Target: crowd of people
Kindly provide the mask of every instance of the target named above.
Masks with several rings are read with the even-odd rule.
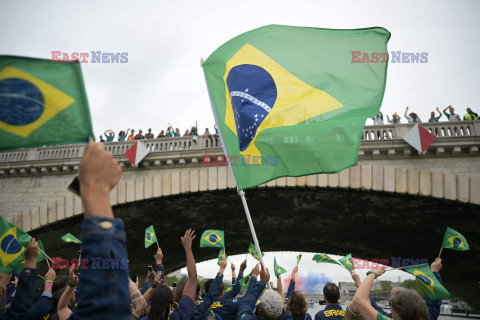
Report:
[[[434,111],[431,112],[428,122],[439,122],[442,116],[444,115],[448,121],[463,121],[459,114],[455,113],[455,109],[450,105],[443,110],[443,112],[437,107],[436,109],[437,113]],[[418,115],[414,112],[409,112],[409,107],[406,107],[404,115],[408,123],[422,123],[422,121]],[[466,114],[463,116],[463,120],[466,121],[478,120],[478,113],[473,112],[471,108],[466,108]],[[372,118],[374,125],[384,125],[384,117],[382,112],[379,112],[376,117]],[[390,118],[387,114],[387,122],[393,124],[401,124],[401,117],[396,113]]]
[[[117,141],[126,141],[147,139],[162,138],[167,138],[185,136],[198,136],[198,131],[196,126],[192,126],[190,130],[188,128],[182,136],[179,128],[174,129],[170,126],[165,130],[161,130],[159,134],[155,137],[153,133],[151,128],[149,128],[147,133],[143,134],[143,130],[139,129],[136,134],[135,129],[130,129],[130,128],[125,131],[119,131]],[[113,130],[109,129],[104,132],[104,136],[100,134],[99,141],[102,142],[113,142],[115,138],[116,134]],[[209,128],[206,128],[202,136],[207,136],[211,135]],[[216,125],[214,127],[216,134],[218,131]]]
[[[148,271],[147,280],[141,288],[129,276],[128,268],[91,268],[92,258],[109,261],[113,259],[128,266],[125,229],[122,219],[115,219],[109,200],[109,191],[115,187],[121,176],[121,169],[110,153],[106,152],[103,144],[89,141],[79,165],[79,179],[84,210],[81,257],[90,261],[78,277],[75,264],[69,269],[69,276],[57,275],[54,269],[49,269],[44,277],[39,291],[35,292],[38,273],[37,267],[38,243],[32,237],[26,249],[24,267],[15,283],[13,292],[7,294],[6,308],[0,316],[4,319],[30,319],[34,320],[49,319],[84,319],[187,320],[311,320],[306,299],[301,292],[295,290],[295,281],[298,265],[293,268],[290,284],[285,295],[282,286],[282,279],[277,277],[277,290],[265,289],[270,280],[269,270],[263,265],[256,264],[251,273],[250,283],[244,295],[239,296],[242,279],[246,276],[246,261],[241,264],[238,275],[235,274],[235,266],[231,264],[233,288],[227,293],[223,281],[228,259],[222,259],[215,279],[206,282],[203,290],[197,283],[197,271],[192,245],[196,237],[194,230],[188,229],[180,239],[184,249],[188,276],[180,281],[174,290],[164,283],[163,251],[159,248],[155,256],[156,262],[155,270]],[[356,273],[352,271],[352,277],[358,289],[352,302],[344,311],[339,303],[341,293],[335,283],[327,283],[322,290],[327,307],[315,315],[315,320],[328,319],[385,319],[436,320],[439,314],[441,301],[424,300],[414,291],[404,288],[394,288],[390,293],[391,314],[379,308],[369,296],[373,282],[385,272],[385,268],[378,268],[367,273],[366,279],[362,283]],[[3,272],[0,276],[0,292],[4,292],[12,276]],[[440,282],[441,259],[437,259],[430,267]]]

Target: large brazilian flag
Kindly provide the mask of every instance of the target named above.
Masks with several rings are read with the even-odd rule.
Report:
[[[14,271],[20,272],[23,268],[26,249],[30,241],[30,236],[25,232],[1,216],[0,217],[0,273],[5,273],[10,274]]]
[[[318,173],[335,173],[357,164],[357,158],[362,132],[366,119],[377,114],[382,102],[386,80],[387,63],[352,63],[352,51],[370,54],[387,53],[387,43],[391,35],[386,29],[378,27],[348,30],[341,30],[269,25],[241,34],[222,45],[202,64],[204,71],[215,117],[219,127],[224,151],[228,155],[238,189],[245,189],[283,176],[300,176]]]
[[[55,63],[50,60],[10,56],[0,56],[0,149],[8,149],[32,147],[46,145],[65,144],[81,142],[85,142],[89,136],[93,137],[93,132],[88,104],[79,63]]]

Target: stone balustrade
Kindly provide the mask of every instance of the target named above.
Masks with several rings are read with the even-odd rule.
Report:
[[[75,172],[84,149],[84,144],[75,144],[71,145],[53,146],[6,151],[0,152],[0,176],[59,174],[63,172]],[[194,136],[141,140],[149,151],[149,154],[141,164],[142,168],[156,167],[164,165],[171,166],[198,166],[204,154],[221,157],[223,152],[218,134],[208,136]],[[426,157],[477,156],[480,144],[480,121],[464,121],[460,122],[450,122],[426,123],[422,124],[428,131],[437,136],[436,140],[422,157]],[[365,126],[362,135],[362,142],[359,153],[359,160],[393,159],[398,158],[419,157],[418,153],[403,140],[403,136],[412,128],[413,124],[401,124],[397,125]],[[134,141],[104,143],[106,150],[112,153],[123,168],[128,170],[133,168],[124,154]],[[295,141],[295,137],[286,137],[286,141]]]

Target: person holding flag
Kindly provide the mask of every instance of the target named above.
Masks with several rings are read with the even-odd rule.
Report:
[[[296,274],[298,271],[298,265],[294,266],[292,270],[290,283],[288,289],[287,288],[287,293],[285,297],[285,299],[288,303],[289,298],[293,291],[295,291],[295,280]]]
[[[434,294],[440,286],[444,290],[439,272],[442,267],[442,260],[438,258],[431,264],[431,270],[427,265],[428,272],[422,272],[423,274],[415,274],[419,266],[406,267],[406,271],[415,275],[425,288],[428,298],[424,301],[416,291],[400,287],[393,288],[390,293],[391,314],[387,313],[379,307],[369,297],[370,291],[374,280],[386,271],[385,267],[381,267],[367,272],[367,277],[359,287],[354,297],[353,301],[362,315],[367,320],[409,319],[427,320],[435,320],[439,317],[442,295],[438,296],[440,299],[433,300]],[[427,273],[433,273],[434,277],[431,276]],[[426,288],[431,284],[430,288]]]

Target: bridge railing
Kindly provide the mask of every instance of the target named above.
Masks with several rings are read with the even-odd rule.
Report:
[[[12,150],[0,152],[0,163],[15,163],[27,161],[38,161],[80,158],[83,153],[85,144],[71,144],[73,145],[49,146],[35,148]],[[170,138],[151,139],[141,140],[150,153],[158,153],[221,148],[221,143],[218,135],[210,135],[206,136],[193,136]],[[463,121],[459,122],[422,123],[422,126],[440,139],[471,138],[480,136],[480,121]],[[399,124],[393,125],[365,126],[362,136],[362,140],[364,143],[401,140],[406,133],[413,127],[413,124]],[[126,141],[122,142],[115,142],[105,143],[105,149],[116,156],[122,155],[133,145],[135,141]]]

